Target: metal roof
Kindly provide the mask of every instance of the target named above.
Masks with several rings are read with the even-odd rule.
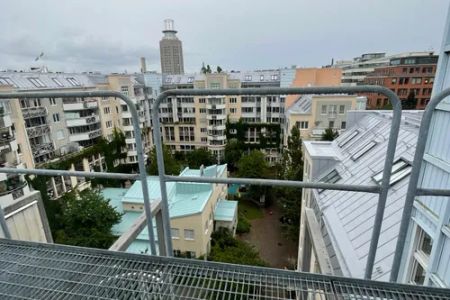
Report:
[[[217,203],[216,207],[214,211],[214,220],[219,221],[233,221],[234,217],[235,217],[237,208],[238,206],[238,202],[236,201],[227,200],[223,199],[220,199]]]
[[[18,90],[60,89],[64,89],[65,88],[69,89],[91,87],[95,87],[95,83],[91,80],[90,76],[94,76],[92,75],[76,73],[52,73],[30,72],[0,72],[0,78],[9,78],[14,84],[14,88]],[[42,86],[36,86],[29,78],[38,78],[42,84]],[[79,85],[72,84],[70,80],[71,78],[75,78],[75,83],[78,83]]]
[[[365,265],[369,248],[378,198],[376,194],[341,191],[324,190],[322,193],[314,192],[324,225],[329,235],[334,252],[328,253],[337,259],[342,272],[345,276],[358,277],[364,277]],[[314,152],[315,148],[319,147],[317,153],[328,153],[338,160],[333,168],[339,173],[340,177],[336,184],[372,185],[376,184],[373,177],[383,169],[391,122],[388,112],[372,112],[363,117],[343,134],[331,143],[304,142],[307,150]],[[389,192],[374,267],[373,280],[388,280],[392,263],[408,182],[409,174],[390,188]],[[403,122],[400,128],[395,160],[402,158],[407,161],[412,161],[418,136],[418,128]],[[365,147],[369,142],[376,145],[363,153],[359,153],[360,149]],[[332,170],[323,170],[316,180]],[[355,153],[362,154],[358,159],[354,159]],[[327,152],[322,148],[328,147]],[[358,130],[358,134],[354,134]]]
[[[450,294],[448,290],[425,287],[404,285],[335,277],[265,268],[216,263],[191,259],[184,259],[134,254],[51,244],[44,244],[0,239],[0,296],[6,299],[297,299],[372,299],[450,299]]]

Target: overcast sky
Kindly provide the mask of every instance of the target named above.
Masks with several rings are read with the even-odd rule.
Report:
[[[226,70],[245,70],[291,66],[322,66],[330,63],[331,59],[349,59],[366,52],[383,51],[390,53],[409,51],[439,50],[449,0],[235,0],[119,0],[1,0],[0,69],[27,69],[38,64],[33,61],[35,57],[44,51],[43,63],[53,71],[78,71],[129,72],[139,71],[139,57],[146,56],[148,69],[160,71],[159,54],[159,42],[164,18],[174,19],[179,38],[183,41],[185,72],[198,72],[203,61],[214,66],[219,65]]]

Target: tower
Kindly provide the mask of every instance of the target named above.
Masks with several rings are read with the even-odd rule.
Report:
[[[161,70],[163,74],[184,74],[184,67],[182,46],[182,42],[177,38],[176,34],[177,32],[174,28],[174,21],[170,19],[166,19],[164,22],[164,30],[162,31],[164,35],[160,42],[160,48]]]

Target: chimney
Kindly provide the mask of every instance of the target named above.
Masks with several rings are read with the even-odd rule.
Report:
[[[146,65],[146,61],[145,57],[141,57],[140,59],[141,69],[141,73],[143,73],[147,72]]]

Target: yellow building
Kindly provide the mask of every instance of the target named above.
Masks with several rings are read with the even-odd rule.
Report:
[[[193,183],[170,182],[167,185],[172,242],[175,256],[198,257],[209,253],[211,246],[210,242],[212,232],[219,227],[225,227],[235,232],[237,221],[237,202],[225,200],[227,193],[227,184]],[[141,182],[137,180],[129,189],[111,188],[106,188],[102,190],[103,197],[111,200],[111,204],[118,211],[124,214],[121,222],[113,227],[113,234],[121,235],[128,231],[130,227],[143,212],[143,200]],[[197,169],[191,169],[187,168],[181,172],[180,176],[202,176],[227,178],[227,165],[213,165],[208,167]],[[128,248],[127,251],[137,253],[147,253],[149,248],[148,233],[145,228]],[[147,179],[150,193],[150,201],[161,198],[159,177],[150,175]]]

